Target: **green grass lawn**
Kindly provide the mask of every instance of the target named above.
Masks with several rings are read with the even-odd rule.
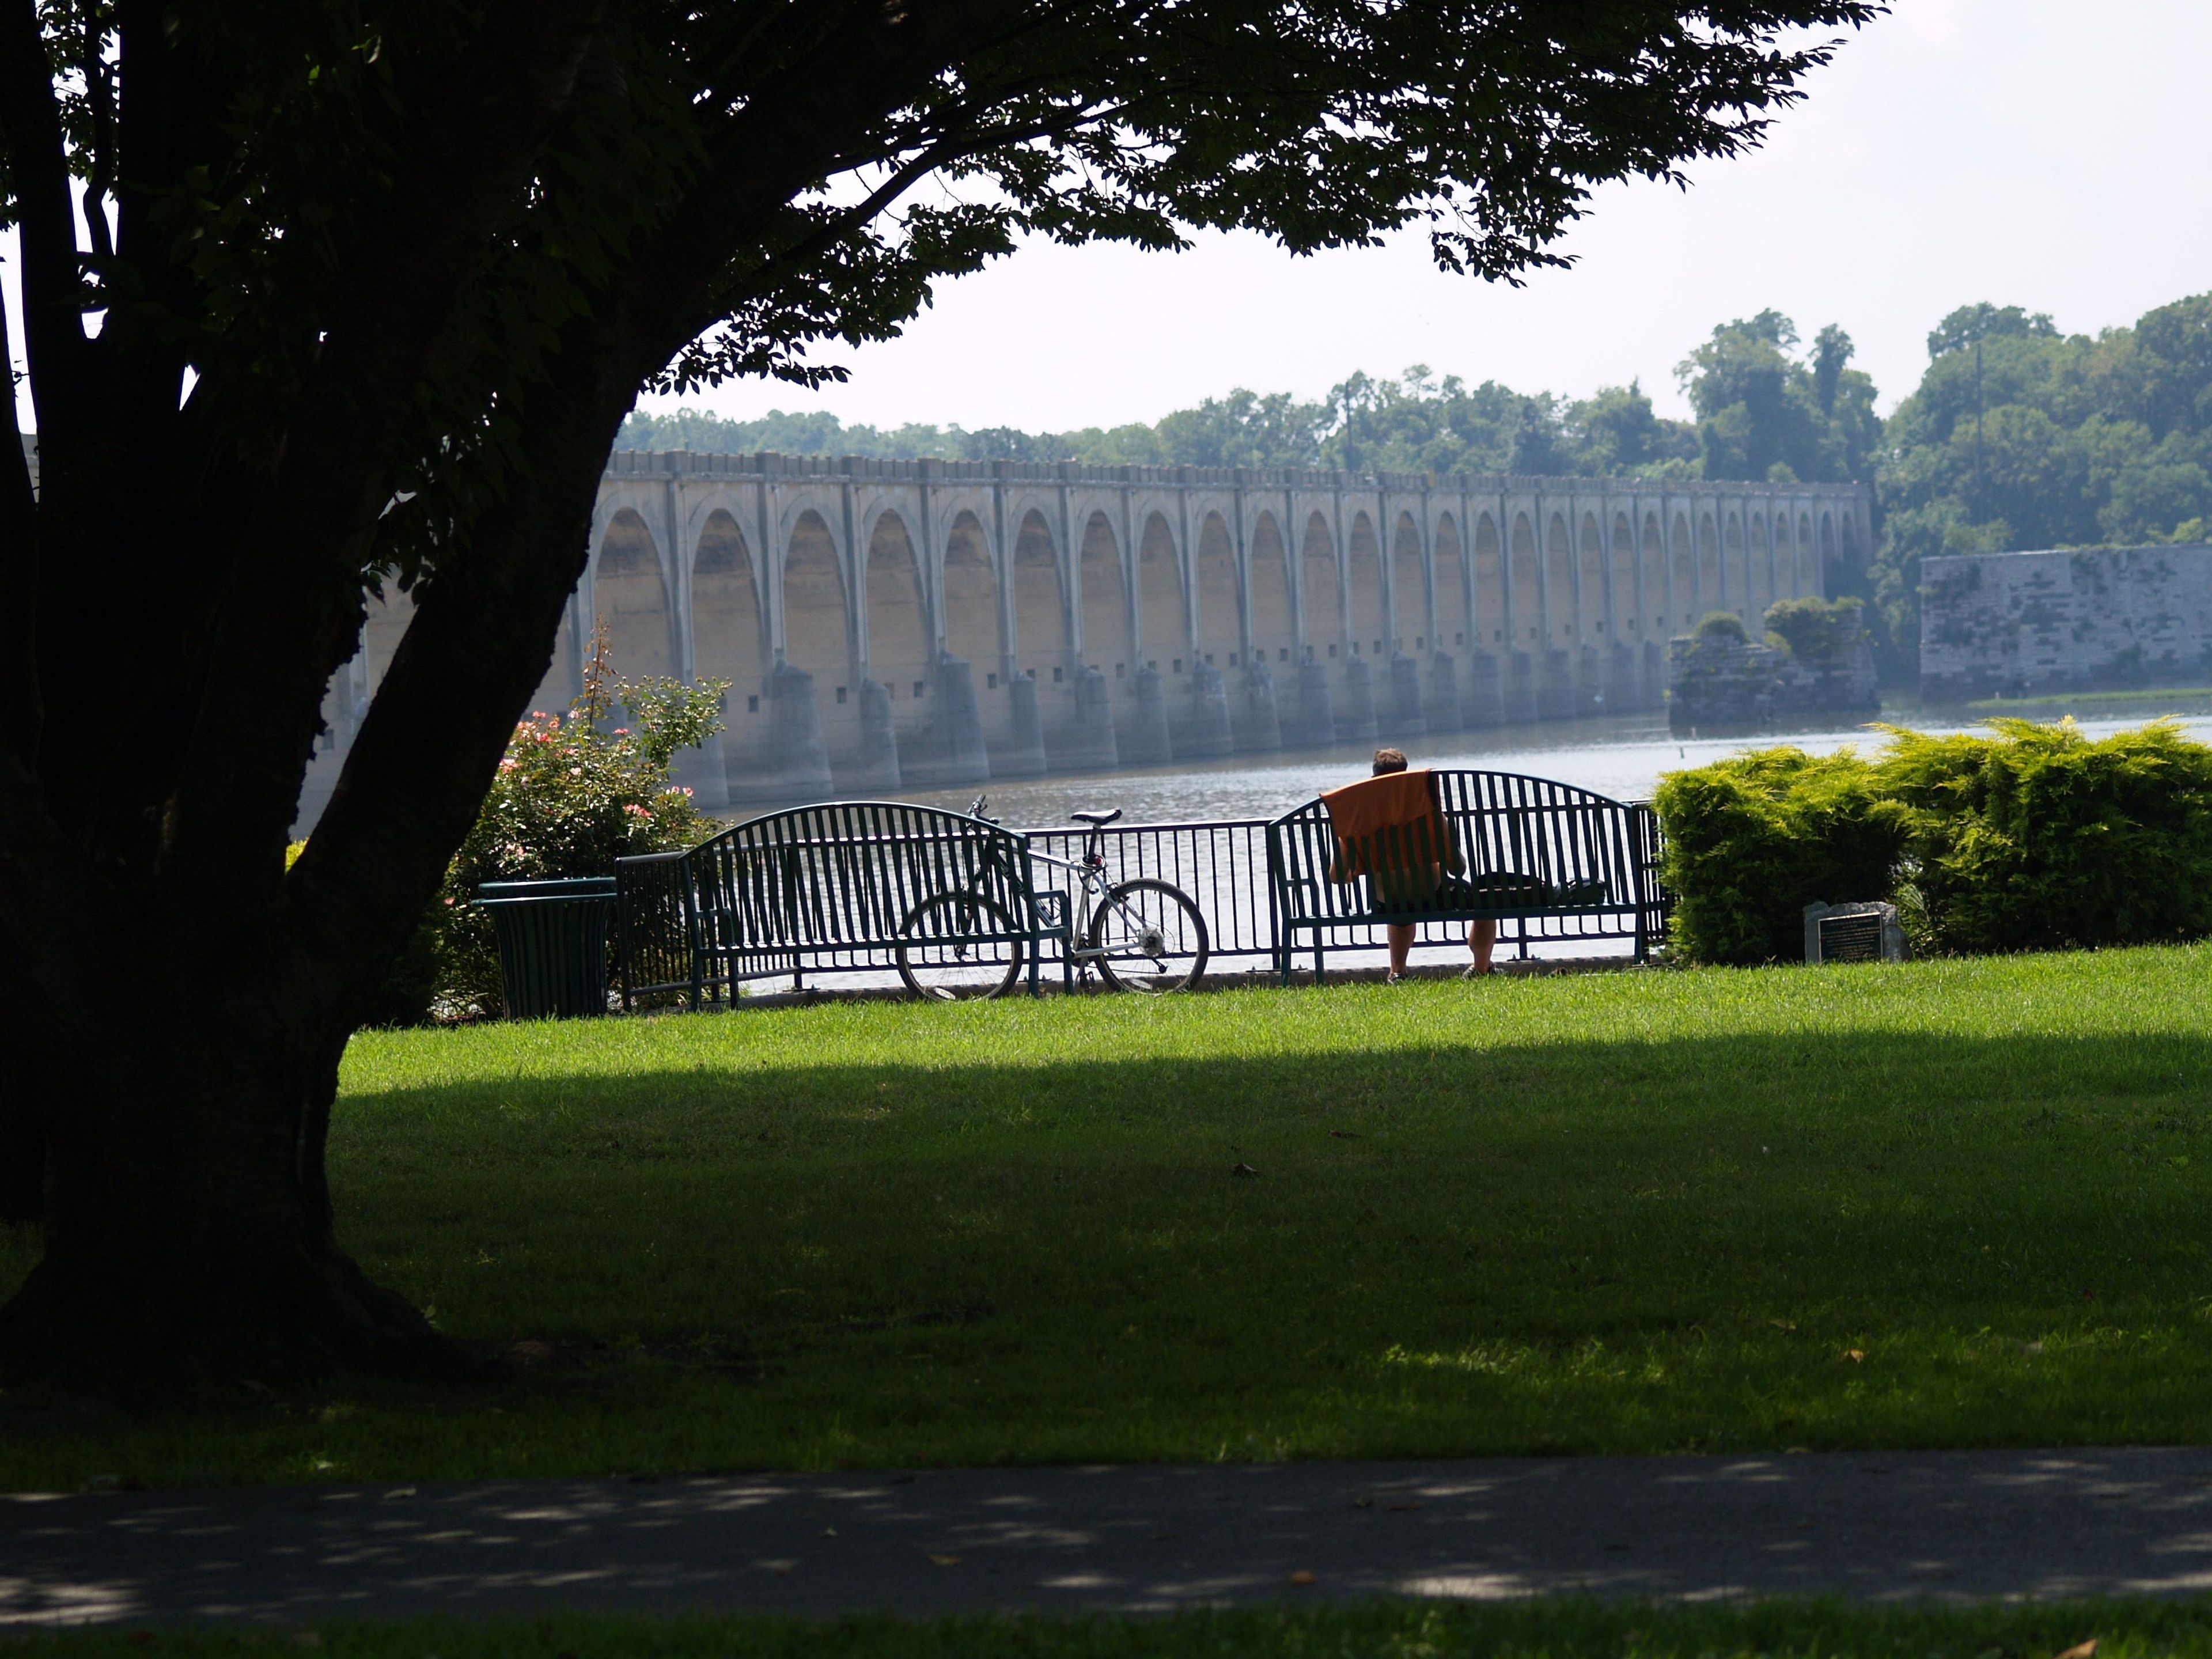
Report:
[[[1302,1659],[1434,1659],[1480,1654],[1488,1659],[2049,1659],[2094,1639],[2095,1659],[2212,1655],[2212,1611],[2203,1604],[2136,1601],[1947,1610],[1778,1601],[1751,1605],[1658,1607],[1556,1599],[1533,1603],[1438,1606],[1401,1601],[1347,1607],[1189,1613],[1157,1618],[969,1617],[913,1620],[869,1617],[818,1622],[768,1619],[619,1619],[574,1616],[467,1624],[447,1620],[340,1624],[303,1633],[203,1626],[152,1633],[118,1629],[0,1638],[0,1653],[27,1659],[137,1659],[149,1650],[180,1659],[252,1659],[308,1651],[337,1659],[433,1659],[441,1653],[478,1659],[1219,1659],[1227,1655]]]
[[[2212,1431],[2212,950],[2168,949],[1811,970],[1662,972],[940,1007],[893,1004],[368,1036],[349,1051],[331,1152],[344,1237],[369,1267],[475,1344],[550,1344],[551,1358],[497,1386],[447,1393],[386,1388],[152,1419],[0,1410],[0,1486],[72,1487],[105,1474],[158,1484],[934,1463],[2202,1441]],[[0,1290],[29,1266],[34,1241],[17,1234],[0,1255]]]
[[[2054,709],[2075,708],[2093,716],[2103,712],[2113,714],[2139,714],[2148,708],[2197,711],[2212,701],[2212,688],[2132,688],[2121,690],[2057,692],[2015,697],[1990,697],[1968,702],[1966,708],[1978,714],[2039,715],[2046,719]]]

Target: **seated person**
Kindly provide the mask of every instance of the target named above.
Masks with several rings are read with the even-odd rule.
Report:
[[[1459,872],[1465,868],[1441,810],[1432,775],[1427,771],[1408,772],[1407,756],[1396,748],[1377,749],[1370,779],[1322,795],[1337,843],[1334,878],[1341,883],[1368,876],[1376,908],[1474,908],[1480,901]],[[1464,977],[1490,974],[1498,927],[1492,920],[1471,922],[1466,939],[1474,960]],[[1389,984],[1401,981],[1418,928],[1412,923],[1389,924]],[[1395,842],[1410,855],[1408,862],[1370,868],[1376,851]]]

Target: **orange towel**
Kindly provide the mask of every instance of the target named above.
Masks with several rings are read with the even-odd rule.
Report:
[[[1432,867],[1439,862],[1456,870],[1461,861],[1453,849],[1431,770],[1419,769],[1371,777],[1321,795],[1338,845],[1331,874],[1337,882],[1347,883],[1362,875],[1382,873],[1368,868],[1371,838],[1391,830],[1407,831],[1402,838],[1393,838],[1400,847],[1433,849]]]

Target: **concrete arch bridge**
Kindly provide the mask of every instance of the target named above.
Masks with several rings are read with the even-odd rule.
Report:
[[[618,672],[732,681],[720,742],[684,757],[683,776],[709,806],[983,782],[989,779],[1443,733],[1482,726],[1656,707],[1662,699],[1663,641],[1716,609],[1756,621],[1774,599],[1826,592],[1869,548],[1869,499],[1856,485],[1667,483],[1642,480],[918,461],[623,452],[611,456],[592,527],[592,554],[536,708],[562,708],[578,690],[584,643],[600,618]],[[334,691],[331,744],[342,747],[406,623],[406,599],[374,606],[362,650]]]

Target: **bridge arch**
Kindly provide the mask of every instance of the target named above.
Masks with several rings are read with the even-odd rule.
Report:
[[[1309,515],[1302,543],[1301,570],[1306,655],[1322,660],[1338,659],[1346,640],[1340,569],[1332,527],[1324,515],[1316,510]]]
[[[1617,509],[1613,517],[1611,567],[1612,573],[1611,634],[1619,640],[1642,638],[1644,631],[1638,612],[1635,532],[1628,511]]]
[[[1072,656],[1068,610],[1058,551],[1048,524],[1042,512],[1031,508],[1019,520],[1012,562],[1014,612],[1013,651],[1018,669],[1040,682],[1040,707],[1044,705],[1044,688],[1066,683]]]
[[[1548,643],[1556,648],[1571,641],[1577,634],[1576,580],[1571,532],[1565,517],[1555,510],[1550,517],[1545,547],[1545,600]]]
[[[627,507],[612,515],[596,556],[592,595],[599,618],[605,627],[609,662],[617,674],[635,680],[650,677],[673,678],[678,672],[672,633],[672,611],[660,552],[642,518]]]
[[[902,738],[922,724],[933,654],[932,629],[920,563],[905,522],[896,512],[885,511],[876,517],[871,528],[866,568],[867,677],[885,687],[892,707],[895,729]]]
[[[1486,511],[1477,517],[1474,544],[1474,641],[1479,645],[1501,651],[1510,649],[1505,592],[1504,556],[1498,525]]]
[[[1239,665],[1242,630],[1235,550],[1224,517],[1217,510],[1208,510],[1201,520],[1194,560],[1199,615],[1199,653],[1206,661],[1225,672]]]
[[[1818,529],[1820,563],[1824,579],[1823,592],[1832,592],[1834,588],[1833,579],[1837,561],[1837,542],[1833,514],[1824,508],[1820,517]]]
[[[1113,682],[1124,682],[1135,667],[1129,593],[1119,540],[1106,514],[1094,510],[1085,521],[1079,560],[1084,661]]]
[[[1765,514],[1753,514],[1748,519],[1747,540],[1752,568],[1751,598],[1752,615],[1747,620],[1756,623],[1764,617],[1765,610],[1777,598],[1772,551]]]
[[[1607,635],[1606,577],[1603,541],[1600,525],[1595,512],[1586,509],[1582,515],[1578,533],[1579,575],[1580,579],[1578,615],[1581,636],[1586,641]]]
[[[1251,645],[1255,660],[1279,667],[1290,664],[1297,642],[1286,552],[1276,518],[1271,511],[1262,510],[1253,522],[1248,550]]]
[[[945,537],[941,586],[945,613],[945,642],[947,653],[970,662],[979,692],[996,690],[1007,670],[999,577],[983,524],[973,511],[964,509],[955,514]]]
[[[730,681],[724,704],[722,743],[726,757],[750,752],[765,739],[770,720],[763,700],[769,654],[763,610],[751,551],[734,516],[718,507],[698,527],[691,559],[690,622],[694,678]]]
[[[1517,649],[1540,649],[1543,643],[1543,580],[1538,557],[1534,526],[1526,514],[1516,514],[1512,526],[1509,592],[1510,621],[1508,637]]]
[[[1644,515],[1641,565],[1644,573],[1644,610],[1639,615],[1639,626],[1648,615],[1655,637],[1664,637],[1669,617],[1665,544],[1658,514],[1647,508]]]
[[[789,526],[782,569],[783,658],[794,668],[812,674],[824,741],[833,759],[846,758],[857,750],[860,697],[852,669],[851,620],[842,562],[830,526],[819,512],[802,509]]]
[[[1723,514],[1723,584],[1729,604],[1747,624],[1756,620],[1756,613],[1750,609],[1753,592],[1746,533],[1738,513],[1729,511]]]
[[[1138,562],[1142,648],[1149,665],[1171,678],[1187,673],[1194,653],[1184,585],[1172,530],[1165,516],[1155,511],[1146,516],[1139,544]]]
[[[1381,551],[1374,526],[1364,510],[1354,514],[1350,529],[1346,578],[1347,600],[1347,626],[1353,655],[1380,655],[1386,650],[1388,622],[1384,611]]]
[[[1431,648],[1462,653],[1469,642],[1468,593],[1464,548],[1456,520],[1448,512],[1439,517],[1434,530],[1434,632]]]
[[[1391,655],[1408,650],[1407,637],[1412,639],[1411,649],[1416,653],[1428,649],[1437,629],[1432,623],[1430,588],[1419,526],[1410,512],[1401,512],[1394,526],[1391,574],[1392,625],[1386,644]]]
[[[1674,519],[1673,547],[1673,574],[1676,613],[1669,617],[1669,627],[1677,633],[1687,633],[1710,606],[1698,585],[1696,564],[1696,543],[1687,514],[1678,510]]]
[[[1698,527],[1698,580],[1700,615],[1727,607],[1728,599],[1717,529],[1711,512],[1700,515]]]

